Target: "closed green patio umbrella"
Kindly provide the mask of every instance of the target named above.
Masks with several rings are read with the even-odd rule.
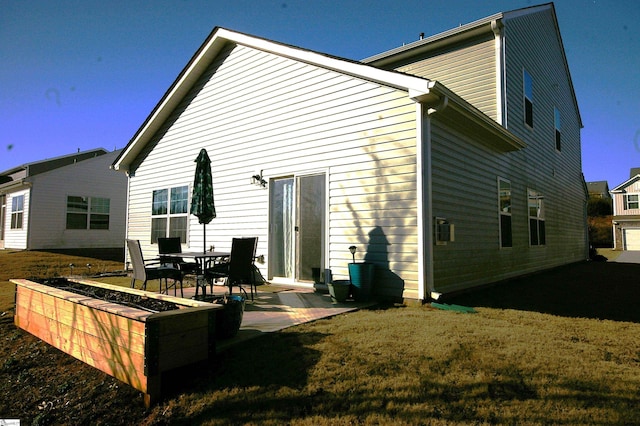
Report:
[[[198,217],[199,223],[203,224],[203,251],[206,252],[206,224],[210,223],[212,219],[216,217],[213,192],[211,166],[211,162],[206,150],[202,148],[199,154],[195,161],[196,167],[190,213]]]

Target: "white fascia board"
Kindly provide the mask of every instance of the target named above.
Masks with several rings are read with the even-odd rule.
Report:
[[[384,70],[357,62],[339,58],[333,57],[312,51],[238,33],[223,29],[219,29],[219,35],[230,41],[296,60],[339,72],[404,90],[428,90],[430,80],[402,73]]]

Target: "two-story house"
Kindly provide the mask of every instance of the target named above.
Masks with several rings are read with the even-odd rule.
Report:
[[[157,236],[179,235],[187,249],[203,249],[202,226],[187,210],[198,152],[206,147],[211,158],[217,217],[207,227],[207,243],[225,251],[234,236],[259,236],[258,252],[266,257],[260,271],[271,281],[307,286],[328,268],[336,279],[346,277],[351,245],[357,246],[356,260],[375,264],[374,292],[381,296],[425,301],[448,293],[576,261],[587,259],[586,192],[581,170],[580,131],[582,124],[553,4],[496,14],[358,62],[215,27],[112,166],[129,175],[127,237],[140,240],[149,255],[157,253]],[[265,185],[252,185],[251,177],[258,174]]]
[[[610,191],[613,199],[613,215],[612,219],[614,242],[614,249],[619,250],[640,250],[640,168],[632,168],[630,171],[630,178],[617,186]]]

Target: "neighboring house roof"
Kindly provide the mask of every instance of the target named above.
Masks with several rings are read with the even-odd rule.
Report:
[[[108,151],[102,148],[98,148],[90,150],[48,159],[31,162],[0,172],[0,193],[17,185],[21,185],[24,179],[42,173],[92,158],[106,154]]]
[[[498,13],[422,39],[382,53],[363,59],[362,63],[370,63],[380,66],[406,58],[414,56],[422,52],[432,51],[449,45],[454,42],[466,40],[473,37],[490,32],[494,32],[502,26],[502,22],[517,17],[547,10],[552,13],[557,38],[558,38],[563,60],[563,64],[568,78],[568,83],[571,89],[572,98],[581,128],[583,125],[567,60],[555,10],[553,3],[540,5]]]
[[[444,102],[452,109],[479,124],[484,132],[493,136],[495,143],[505,150],[513,150],[525,148],[524,142],[463,99],[438,82],[395,71],[389,71],[359,62],[328,55],[218,27],[216,27],[191,59],[113,164],[114,169],[128,172],[131,164],[160,127],[227,43],[239,44],[342,73],[407,91],[409,96],[417,102],[437,106]]]
[[[640,179],[640,168],[631,168],[630,171],[630,178],[626,181],[617,186],[610,191],[612,193],[619,193],[624,192],[625,188],[631,185]]]
[[[609,192],[613,193],[620,193],[625,192],[625,189],[637,181],[640,180],[640,175],[635,175],[637,176],[632,176],[631,178],[619,185],[614,188]]]
[[[588,193],[591,194],[602,195],[600,196],[608,197],[609,195],[609,191],[608,182],[606,181],[592,181],[594,182],[589,182],[587,183],[588,189]]]

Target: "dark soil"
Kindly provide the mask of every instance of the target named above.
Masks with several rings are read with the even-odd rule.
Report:
[[[48,279],[30,279],[35,282],[78,294],[80,294],[103,300],[153,312],[158,312],[174,310],[180,308],[174,303],[124,292],[116,291],[70,281],[64,278],[50,278]]]

